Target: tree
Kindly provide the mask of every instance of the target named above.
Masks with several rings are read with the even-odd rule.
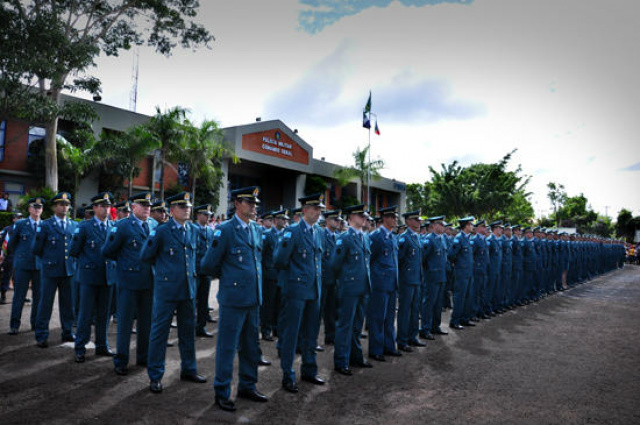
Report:
[[[322,193],[324,194],[327,188],[327,182],[324,177],[315,174],[311,174],[306,176],[305,183],[305,195],[309,195],[317,193]]]
[[[634,240],[636,228],[640,223],[640,217],[637,217],[634,219],[631,211],[623,208],[619,213],[616,221],[615,228],[615,232],[617,237],[624,237],[627,242],[631,242]]]
[[[191,181],[191,191],[194,198],[194,203],[197,195],[197,183],[200,181],[207,190],[217,193],[222,182],[221,180],[223,173],[221,167],[221,160],[225,157],[230,157],[233,163],[238,163],[239,159],[224,140],[224,134],[215,121],[211,120],[206,120],[198,128],[187,122],[187,128],[188,136],[185,148],[178,151],[171,157],[188,165]]]
[[[128,50],[133,45],[146,44],[155,48],[157,52],[168,56],[179,42],[182,47],[194,48],[200,45],[207,46],[214,38],[204,27],[194,22],[199,6],[198,0],[80,0],[58,1],[33,0],[28,1],[2,1],[0,8],[0,81],[0,118],[20,119],[40,123],[46,128],[45,157],[45,185],[56,192],[58,185],[57,149],[56,138],[59,117],[67,112],[69,105],[60,105],[60,96],[63,90],[90,92],[97,100],[101,92],[101,81],[86,72],[96,64],[94,59],[102,53],[108,56],[117,56],[121,50]]]
[[[564,189],[565,187],[561,184],[553,182],[548,182],[547,186],[549,190],[547,196],[551,202],[553,209],[553,213],[556,220],[555,224],[557,228],[559,223],[559,219],[557,217],[557,212],[558,208],[562,206],[567,199],[567,195]]]
[[[369,172],[370,170],[371,180],[374,181],[380,180],[381,176],[379,171],[384,168],[385,163],[381,158],[370,162],[368,160],[368,156],[369,146],[361,150],[359,148],[352,154],[354,159],[354,166],[350,167],[340,167],[334,171],[334,177],[337,179],[340,186],[345,186],[355,178],[356,178],[360,181],[362,190],[361,199],[364,200],[367,192],[367,185],[364,183],[368,181]]]
[[[589,208],[587,207],[588,201],[586,197],[582,194],[572,197],[567,197],[563,206],[559,208],[555,216],[556,221],[560,223],[564,227],[576,227],[580,233],[584,233],[590,224],[598,219],[598,214]]]

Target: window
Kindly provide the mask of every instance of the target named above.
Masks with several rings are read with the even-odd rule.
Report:
[[[28,150],[30,147],[32,142],[38,140],[44,139],[46,135],[46,131],[44,128],[40,127],[30,127],[29,129],[28,140]],[[30,156],[30,152],[27,154]]]
[[[0,162],[4,162],[5,150],[5,146],[6,126],[6,121],[2,121],[1,123],[0,121]]]

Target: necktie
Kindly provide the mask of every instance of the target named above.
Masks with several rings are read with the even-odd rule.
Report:
[[[105,223],[100,223],[101,232],[104,234],[106,233],[106,227]]]
[[[60,223],[61,226],[63,231],[67,230],[66,229],[66,224],[65,220],[61,220]]]
[[[38,223],[34,221],[33,224],[33,228],[34,232],[37,232],[37,229]]]
[[[252,247],[253,243],[251,235],[251,230],[249,226],[247,226],[246,229],[247,236],[249,244],[250,244]]]
[[[147,236],[148,236],[150,232],[149,231],[149,227],[147,222],[146,221],[142,223],[142,227],[144,231],[146,237]]]
[[[186,235],[186,231],[184,226],[180,226],[179,229],[181,237],[181,241],[184,243],[185,243]]]

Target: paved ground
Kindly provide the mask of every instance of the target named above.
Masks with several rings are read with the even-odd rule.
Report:
[[[259,389],[272,398],[267,405],[238,400],[236,414],[220,411],[214,404],[212,389],[215,339],[198,339],[197,350],[200,372],[208,376],[210,383],[199,385],[179,381],[179,362],[177,348],[169,348],[164,394],[155,395],[148,392],[148,378],[144,369],[132,367],[129,376],[122,378],[113,373],[110,359],[94,357],[89,349],[86,364],[75,364],[71,347],[54,345],[44,350],[36,347],[32,331],[13,337],[7,335],[10,305],[0,307],[0,424],[147,424],[176,423],[199,424],[224,423],[289,424],[533,424],[640,424],[640,266],[628,266],[622,269],[567,291],[485,322],[474,328],[456,332],[429,343],[428,347],[365,370],[359,369],[353,377],[339,376],[332,371],[332,349],[318,355],[320,374],[327,378],[327,386],[317,387],[302,382],[299,395],[289,394],[280,389],[281,374],[278,365],[261,368]],[[275,344],[262,342],[266,357],[276,361]],[[113,325],[109,336],[115,342]]]

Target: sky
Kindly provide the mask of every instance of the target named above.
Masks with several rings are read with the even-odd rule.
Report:
[[[636,0],[247,0],[202,0],[197,21],[205,25],[215,37],[210,49],[176,50],[169,59],[148,48],[140,48],[137,112],[153,115],[156,105],[164,109],[178,105],[189,108],[192,120],[215,119],[224,127],[279,118],[314,148],[314,156],[341,165],[352,165],[352,152],[369,144],[369,132],[362,127],[362,110],[371,91],[372,112],[376,114],[381,135],[371,134],[372,157],[385,160],[384,176],[408,183],[423,183],[431,178],[429,167],[437,169],[455,160],[464,165],[480,162],[496,162],[516,148],[511,167],[522,166],[522,174],[532,177],[527,187],[537,216],[550,214],[551,206],[546,196],[548,181],[563,184],[569,196],[584,194],[595,211],[615,218],[622,207],[640,216],[640,83],[640,3]],[[133,52],[124,52],[117,58],[100,58],[93,74],[103,81],[103,103],[128,109],[132,84]]]

